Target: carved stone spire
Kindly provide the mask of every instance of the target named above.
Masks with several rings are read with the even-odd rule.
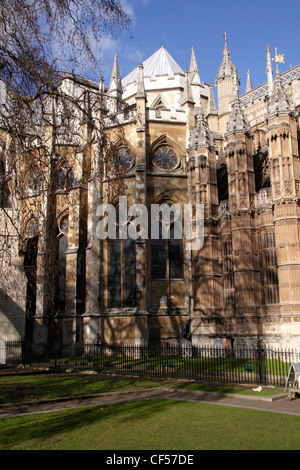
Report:
[[[209,96],[208,105],[207,115],[216,114],[218,114],[216,107],[214,95],[213,86],[210,82]]]
[[[214,148],[215,146],[214,140],[211,131],[210,131],[206,120],[200,106],[199,113],[195,116],[196,120],[196,124],[195,129],[191,132],[190,137],[189,147],[189,151],[196,150],[200,148]]]
[[[193,46],[192,51],[190,67],[191,79],[191,84],[194,84],[201,85],[201,81],[197,63],[195,54],[195,50]]]
[[[121,79],[118,62],[118,57],[116,53],[115,56],[111,79],[108,92],[109,94],[113,99],[114,103],[112,104],[111,111],[113,113],[121,111],[122,107],[122,96],[123,92]]]
[[[236,97],[238,93],[239,83],[239,78],[237,73],[237,69],[231,60],[226,37],[225,38],[225,46],[223,54],[223,59],[220,67],[219,68],[216,83],[218,90],[218,99],[219,121],[219,132],[224,135],[226,132],[229,114],[231,110],[231,103]]]
[[[121,78],[118,62],[118,57],[116,53],[115,55],[114,63],[109,88],[110,95],[111,94],[115,92],[118,92],[121,96],[123,92]]]
[[[237,75],[237,70],[231,59],[229,49],[227,44],[227,40],[225,40],[225,45],[223,53],[223,59],[218,71],[217,80],[221,80],[225,78],[226,77],[233,77],[236,73]]]
[[[250,92],[250,90],[251,92],[253,88],[252,84],[250,71],[248,70],[247,74],[247,78],[246,93]]]
[[[273,89],[272,93],[268,96],[268,116],[269,118],[280,114],[284,114],[291,113],[291,105],[290,100],[286,92],[282,83],[281,76],[279,71],[277,68],[276,76],[273,82]]]
[[[142,63],[141,63],[139,67],[139,71],[140,71],[138,83],[137,96],[135,97],[140,98],[146,98],[145,88],[144,77],[144,67]]]
[[[187,68],[185,76],[185,84],[183,93],[183,97],[181,103],[181,105],[183,105],[187,103],[192,103],[194,104],[193,94],[192,92],[190,76],[191,75],[189,70]]]
[[[246,117],[243,112],[240,101],[239,95],[237,95],[232,105],[232,109],[229,118],[227,126],[227,136],[230,135],[238,133],[248,133],[250,129],[250,125]]]
[[[99,98],[100,108],[102,111],[106,108],[105,99],[105,94],[104,77],[102,76],[100,77],[99,88]]]
[[[273,90],[273,70],[271,56],[270,51],[270,47],[268,44],[267,49],[267,67],[266,71],[268,80],[268,92],[269,96],[270,96]]]

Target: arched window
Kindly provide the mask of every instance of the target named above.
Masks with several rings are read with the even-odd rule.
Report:
[[[72,169],[70,169],[67,174],[67,185],[68,187],[72,187],[74,185],[75,179],[74,173]]]
[[[66,178],[65,171],[62,169],[61,168],[58,172],[58,176],[57,189],[60,190],[64,190],[65,188]]]
[[[179,158],[175,152],[171,147],[167,145],[163,145],[155,150],[155,151],[152,158],[152,163],[153,167],[159,170],[164,171],[171,171],[175,169],[179,166],[180,162]]]
[[[68,245],[69,216],[65,214],[60,220],[58,224],[59,231],[58,238],[57,268],[57,284],[56,305],[56,309],[61,312],[65,312],[66,298],[66,265]]]
[[[121,170],[125,172],[130,170],[133,168],[134,164],[134,159],[131,153],[131,150],[127,147],[123,147],[119,149],[118,148],[118,153],[117,153],[121,168]]]
[[[25,246],[23,264],[27,282],[26,295],[26,310],[25,333],[26,340],[32,341],[33,337],[33,323],[36,312],[37,277],[37,267],[38,245],[38,221],[34,218],[32,218],[27,225],[27,227],[24,235],[25,239]]]
[[[118,176],[123,176],[132,171],[134,167],[136,162],[135,157],[131,148],[128,143],[119,143],[114,146],[108,154],[106,160],[106,174],[109,178]]]
[[[169,237],[165,238],[163,231],[162,223],[160,220],[159,225],[159,239],[151,239],[151,264],[152,280],[167,280],[184,279],[184,267],[183,244],[183,240],[175,237],[175,226],[176,222],[173,222],[170,226]]]
[[[37,193],[38,192],[42,189],[43,185],[44,179],[43,173],[41,169],[35,169],[35,170],[33,173],[30,177],[28,183],[29,188],[33,193]]]
[[[119,233],[117,230],[117,236],[116,240],[108,240],[109,247],[108,249],[109,263],[108,284],[109,294],[109,308],[132,308],[136,306],[136,242],[129,237],[124,240],[119,238]]]
[[[185,151],[180,145],[177,141],[170,137],[166,134],[159,137],[152,145],[149,151],[149,171],[156,173],[168,173],[172,172],[177,173],[181,173],[184,169],[185,163]]]
[[[25,253],[24,258],[24,269],[27,280],[27,287],[26,310],[26,314],[28,319],[32,319],[35,315],[36,299],[36,270],[37,256],[38,238],[34,237],[27,240]]]
[[[150,105],[150,109],[155,109],[156,118],[161,118],[162,116],[162,111],[167,110],[165,111],[169,111],[170,109],[170,107],[165,98],[163,95],[159,94],[153,102],[151,106]]]

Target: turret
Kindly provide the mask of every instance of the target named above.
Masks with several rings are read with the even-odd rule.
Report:
[[[266,136],[269,146],[268,150],[271,170],[271,183],[275,232],[274,244],[276,248],[279,292],[279,300],[281,305],[280,314],[282,319],[289,318],[281,328],[286,335],[296,335],[298,319],[292,317],[300,310],[300,274],[299,227],[300,223],[299,202],[299,182],[300,168],[297,132],[298,132],[297,120],[291,106],[290,99],[285,89],[277,66],[276,75],[272,82],[272,88],[267,97],[268,113],[268,129]],[[269,50],[268,52],[268,65],[270,61]],[[276,52],[276,63],[278,57]]]
[[[218,243],[216,243],[217,235],[217,224],[219,203],[218,198],[217,176],[216,165],[216,147],[210,130],[200,106],[199,112],[196,116],[196,124],[195,128],[191,134],[188,152],[189,157],[188,168],[189,202],[194,206],[196,204],[202,204],[204,208],[204,245],[201,250],[193,252],[191,260],[192,266],[192,280],[194,303],[194,317],[192,323],[193,341],[198,342],[201,336],[201,332],[199,326],[209,318],[208,334],[215,335],[218,322],[216,313],[221,306],[220,279],[218,261],[220,256]]]
[[[216,216],[218,205],[218,196],[216,174],[216,148],[211,131],[209,129],[208,125],[201,108],[196,116],[196,125],[190,136],[188,152],[189,156],[189,172],[192,197],[191,203],[205,204],[205,215],[210,218]]]
[[[249,123],[243,112],[240,101],[238,90],[232,105],[232,109],[228,120],[226,137],[227,139],[226,153],[228,169],[229,199],[230,210],[240,210],[244,209],[249,210],[255,193],[255,184],[254,169],[252,153],[252,142]]]
[[[226,131],[226,126],[228,119],[230,111],[230,104],[233,100],[235,95],[235,91],[236,85],[239,79],[237,75],[237,70],[232,62],[228,48],[226,36],[225,37],[225,46],[223,54],[223,59],[218,71],[218,75],[216,80],[216,84],[218,89],[218,97],[219,119],[219,132],[224,135]]]
[[[256,320],[257,307],[261,302],[259,290],[255,288],[260,282],[259,273],[257,267],[257,258],[255,254],[255,241],[253,234],[255,225],[251,214],[254,209],[254,205],[256,190],[255,181],[254,164],[252,150],[252,137],[249,123],[243,112],[239,96],[238,83],[236,83],[234,99],[231,112],[229,116],[226,136],[227,142],[225,150],[228,173],[229,210],[231,229],[232,259],[233,263],[230,274],[224,276],[224,295],[227,300],[224,306],[235,310],[235,314],[243,317],[248,316]],[[228,275],[231,280],[228,288]]]

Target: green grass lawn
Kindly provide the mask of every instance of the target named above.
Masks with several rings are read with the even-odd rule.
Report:
[[[110,377],[95,375],[52,374],[48,375],[45,374],[33,375],[24,374],[26,375],[0,375],[0,405],[4,406],[5,404],[44,399],[52,399],[62,397],[72,397],[122,391],[137,389],[143,389],[160,387],[179,388],[213,391],[225,393],[232,393],[256,395],[251,386],[247,386],[226,384],[216,384],[197,382],[182,381],[169,379],[155,379],[119,378]],[[283,389],[264,388],[261,395],[273,395],[283,392]]]
[[[0,419],[0,450],[141,450],[285,450],[300,450],[300,421],[299,417],[198,403],[161,400],[156,399],[138,402],[96,407],[34,415],[22,417]]]
[[[158,387],[164,382],[159,380],[155,381],[148,380],[140,380],[128,378],[117,379],[113,378],[105,378],[95,375],[62,375],[64,374],[46,375],[43,374],[39,375],[32,375],[0,376],[0,405],[25,401],[32,401],[40,399],[50,399],[64,397],[72,397],[105,393],[138,389]]]

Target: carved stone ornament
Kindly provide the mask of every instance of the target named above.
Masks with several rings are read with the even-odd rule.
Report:
[[[284,185],[285,187],[285,194],[288,195],[292,195],[293,193],[292,186],[292,182],[290,181],[285,181]]]
[[[281,194],[281,184],[280,182],[276,182],[275,184],[274,182],[274,191],[275,197],[279,197]]]

